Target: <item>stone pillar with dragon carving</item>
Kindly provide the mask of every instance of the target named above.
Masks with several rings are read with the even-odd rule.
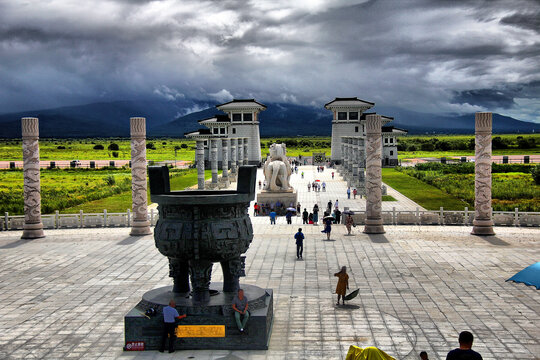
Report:
[[[218,186],[218,143],[219,139],[210,139],[209,141],[210,157],[211,173],[212,175],[211,186],[215,190]]]
[[[28,117],[21,118],[22,128],[22,136],[24,187],[24,212],[25,216],[24,221],[22,239],[32,239],[44,237],[43,226],[41,216],[40,170],[39,155],[39,122],[38,118]]]
[[[382,212],[382,192],[381,188],[382,184],[381,160],[382,156],[382,147],[381,128],[382,124],[380,115],[366,115],[366,154],[367,158],[366,163],[366,217],[364,233],[373,234],[380,234],[385,232],[383,225]]]
[[[238,138],[237,141],[237,161],[238,167],[243,165],[243,160],[244,156],[243,153],[244,149],[243,142],[243,138]]]
[[[477,112],[475,115],[475,216],[473,222],[473,227],[472,234],[488,236],[495,235],[493,228],[491,200],[492,196],[491,188],[492,186],[492,177],[491,173],[492,161],[492,142],[491,138],[492,134],[492,113],[488,112]]]
[[[131,162],[132,184],[132,204],[133,216],[132,227],[130,235],[135,236],[141,236],[151,234],[150,224],[148,220],[147,201],[147,179],[146,146],[146,119],[143,117],[132,117],[130,120],[131,144]]]
[[[230,181],[232,182],[236,181],[237,169],[237,151],[236,142],[237,144],[236,138],[231,138],[230,140],[231,156],[230,163],[231,161],[230,174]]]
[[[228,148],[229,140],[227,139],[222,139],[222,175],[220,179],[221,185],[223,187],[228,187],[230,183],[229,178],[229,163]]]
[[[353,137],[351,138],[352,142],[352,175],[351,177],[352,181],[351,185],[354,187],[358,187],[358,174],[359,160],[358,141],[358,137]]]
[[[204,147],[204,140],[202,139],[197,139],[196,142],[196,165],[197,169],[198,189],[200,190],[204,190],[205,188],[205,170]]]
[[[341,141],[340,145],[341,149],[341,163],[339,166],[338,170],[340,173],[340,175],[344,176],[344,172],[345,166],[344,167],[345,161],[345,154],[344,156],[345,150],[345,144],[344,139],[345,138],[341,137]]]
[[[243,165],[248,165],[249,163],[248,144],[249,146],[248,142],[249,138],[245,137],[243,142],[244,146],[244,150],[243,155],[244,153],[243,160]]]

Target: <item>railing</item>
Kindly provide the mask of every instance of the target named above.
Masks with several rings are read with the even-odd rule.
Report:
[[[417,209],[413,211],[396,210],[394,207],[392,211],[382,211],[383,221],[384,225],[441,225],[454,226],[458,225],[465,226],[472,226],[475,214],[474,211],[469,211],[467,207],[463,211],[445,210],[442,206],[439,211],[430,211]],[[540,212],[519,212],[517,207],[514,211],[492,211],[492,219],[495,226],[540,227]],[[365,211],[355,211],[353,218],[357,225],[361,225],[365,224]]]
[[[383,225],[432,225],[455,226],[472,226],[475,213],[465,208],[464,211],[446,210],[441,207],[439,211],[429,211],[417,209],[413,211],[396,210],[394,207],[392,211],[382,211]],[[58,210],[54,214],[42,215],[42,221],[45,229],[88,228],[113,227],[130,227],[132,219],[130,210],[120,213],[108,213],[106,209],[101,213],[85,213],[81,210],[78,214],[59,214]],[[493,211],[492,218],[495,226],[536,227],[540,227],[540,212],[520,212],[517,207],[514,211]],[[6,212],[4,216],[0,218],[0,230],[22,230],[24,223],[24,215],[10,215]],[[354,211],[353,219],[357,225],[365,225],[365,211]],[[156,224],[158,217],[158,212],[152,208],[148,213],[148,220],[152,227]]]
[[[45,229],[80,228],[117,227],[131,227],[132,215],[130,210],[120,213],[110,213],[105,210],[101,213],[85,213],[81,210],[79,213],[71,214],[61,214],[57,211],[53,214],[42,215],[42,222]],[[10,215],[6,212],[0,220],[0,230],[22,230],[24,223],[24,215]],[[158,218],[158,212],[152,209],[148,213],[148,220],[153,227],[156,223]]]

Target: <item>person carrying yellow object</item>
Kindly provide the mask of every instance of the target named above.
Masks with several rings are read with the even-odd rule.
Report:
[[[396,359],[387,354],[383,351],[375,347],[367,347],[363,349],[357,346],[351,345],[346,356],[345,360],[396,360]]]

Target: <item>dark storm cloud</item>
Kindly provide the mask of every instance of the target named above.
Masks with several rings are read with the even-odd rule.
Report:
[[[504,109],[507,114],[540,121],[540,106],[533,96],[538,94],[540,51],[539,19],[540,3],[531,0],[449,1],[408,0],[404,1],[373,0],[223,1],[159,1],[99,0],[88,2],[69,0],[30,3],[0,0],[0,112],[87,102],[158,96],[171,100],[181,96],[208,101],[217,97],[255,97],[265,101],[303,102],[319,106],[336,96],[358,96],[381,104],[402,106],[418,111],[463,112]]]

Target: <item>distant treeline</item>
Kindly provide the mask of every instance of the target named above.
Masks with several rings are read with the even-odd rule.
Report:
[[[398,151],[441,151],[464,150],[474,150],[475,146],[475,141],[474,136],[457,136],[453,137],[449,136],[435,137],[400,137],[398,141]],[[514,135],[505,135],[501,136],[494,136],[492,139],[492,150],[517,148],[518,149],[535,149],[538,145],[537,140],[537,136],[533,135],[528,136]]]

